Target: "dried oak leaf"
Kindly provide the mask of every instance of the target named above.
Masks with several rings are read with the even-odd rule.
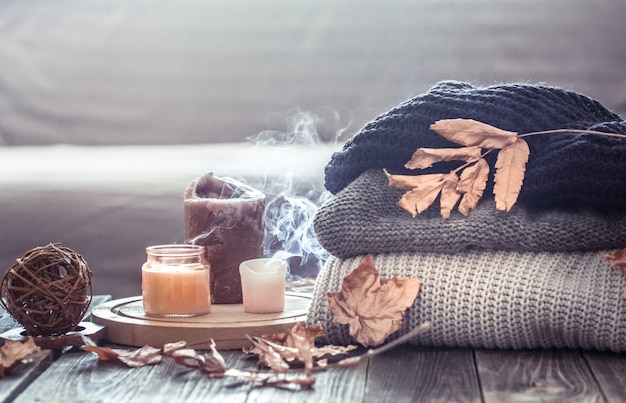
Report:
[[[621,269],[622,273],[626,275],[626,248],[623,248],[614,252],[605,254],[603,255],[607,260],[612,267]],[[626,298],[626,281],[623,290],[623,298]]]
[[[405,164],[405,168],[410,169],[425,169],[431,167],[434,163],[446,161],[451,161],[458,160],[468,162],[474,162],[481,158],[482,151],[480,147],[473,146],[471,147],[449,148],[436,149],[430,148],[418,148],[412,155],[411,159]]]
[[[509,212],[516,202],[523,183],[525,168],[530,152],[528,145],[522,138],[517,138],[517,140],[512,144],[503,148],[499,151],[495,166],[496,168],[494,179],[494,192],[496,204],[496,209]]]
[[[372,257],[367,254],[356,269],[344,278],[341,291],[334,293],[328,293],[328,303],[335,322],[342,324],[348,324],[350,335],[364,346],[376,346],[384,343],[388,336],[402,328],[403,324],[403,316],[406,309],[412,305],[419,291],[421,280],[416,278],[393,278],[385,280],[381,280],[378,272],[373,263]]]
[[[4,377],[6,372],[23,362],[30,355],[40,351],[40,347],[35,344],[34,338],[30,336],[23,340],[15,340],[3,339],[4,343],[0,348],[0,378]]]
[[[463,195],[460,203],[458,209],[464,216],[468,216],[470,211],[476,207],[486,187],[490,168],[486,160],[481,158],[474,164],[464,169],[461,174],[456,190]]]
[[[517,139],[517,133],[500,129],[484,123],[470,119],[444,119],[436,122],[430,125],[430,129],[436,132],[445,138],[453,142],[467,147],[472,146],[487,149],[502,149],[514,143]]]

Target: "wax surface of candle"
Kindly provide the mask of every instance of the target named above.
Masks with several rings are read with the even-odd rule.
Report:
[[[150,315],[194,315],[208,313],[211,308],[211,301],[209,293],[209,274],[207,270],[189,270],[183,267],[175,266],[169,266],[156,269],[142,269],[142,288],[144,311]]]
[[[249,313],[276,313],[284,311],[285,299],[286,271],[286,264],[283,260],[262,258],[260,259],[255,259],[244,262],[240,265],[240,270],[242,285],[244,310]]]

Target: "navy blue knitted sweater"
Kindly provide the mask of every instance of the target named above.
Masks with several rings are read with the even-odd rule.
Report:
[[[555,129],[583,129],[626,134],[626,122],[618,115],[608,110],[595,100],[580,94],[553,87],[524,84],[508,84],[479,88],[467,83],[452,81],[439,82],[425,94],[414,97],[383,114],[367,124],[343,145],[343,149],[333,155],[325,170],[325,186],[332,193],[337,193],[366,170],[372,168],[386,168],[392,173],[415,174],[415,171],[408,171],[403,167],[416,149],[422,147],[438,148],[459,147],[429,129],[431,124],[440,119],[459,118],[474,119],[502,129],[522,133]],[[600,211],[626,210],[626,140],[596,135],[566,133],[533,136],[526,138],[530,148],[530,155],[522,188],[518,201],[528,208],[582,208]],[[445,163],[418,173],[447,172],[459,163]],[[493,166],[496,155],[489,155],[488,162]]]

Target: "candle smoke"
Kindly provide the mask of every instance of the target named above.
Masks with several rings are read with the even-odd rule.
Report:
[[[314,172],[309,175],[299,175],[285,171],[283,175],[266,176],[263,183],[256,187],[266,195],[266,203],[264,217],[265,226],[264,249],[264,256],[287,260],[290,275],[300,277],[315,277],[329,256],[317,240],[312,225],[316,210],[332,195],[323,187],[323,172]],[[286,114],[287,131],[265,131],[246,140],[260,147],[276,147],[276,158],[284,158],[289,151],[288,146],[315,147],[322,143],[320,128],[325,129],[327,138],[330,131],[332,137],[325,142],[337,143],[343,133],[343,129],[331,129],[340,125],[340,119],[336,112],[329,110],[323,117],[295,109]]]

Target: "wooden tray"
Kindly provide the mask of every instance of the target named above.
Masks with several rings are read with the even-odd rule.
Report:
[[[285,298],[285,309],[282,313],[268,314],[250,314],[245,312],[242,304],[213,304],[210,314],[187,318],[159,318],[147,316],[143,310],[141,297],[131,297],[110,301],[94,307],[91,314],[93,322],[107,327],[106,338],[109,342],[139,347],[148,345],[159,348],[166,343],[184,340],[194,349],[208,349],[212,338],[219,349],[239,349],[250,345],[245,334],[258,336],[286,331],[298,322],[305,322],[311,300],[309,295],[287,292]]]

